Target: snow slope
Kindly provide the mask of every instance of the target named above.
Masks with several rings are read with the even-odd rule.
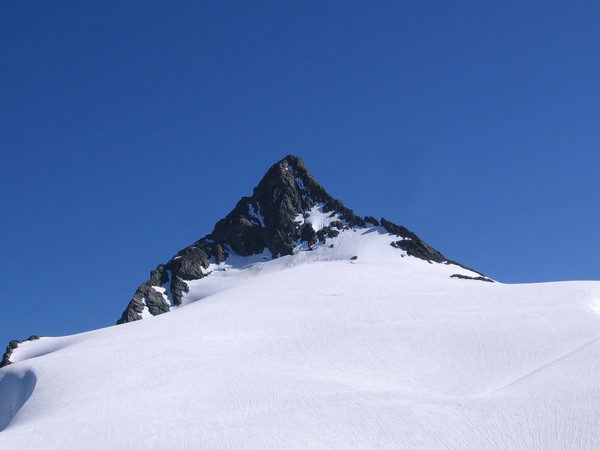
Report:
[[[600,282],[567,282],[525,285],[509,285],[451,278],[454,273],[475,275],[454,265],[434,264],[408,256],[388,244],[395,238],[379,228],[348,230],[310,252],[299,248],[293,255],[271,260],[254,257],[211,266],[214,273],[192,284],[183,306],[168,314],[81,334],[22,343],[12,356],[14,363],[0,371],[0,449],[215,448],[599,448],[600,440]]]

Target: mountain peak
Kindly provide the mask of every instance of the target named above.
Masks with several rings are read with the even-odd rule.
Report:
[[[316,243],[318,229],[299,222],[315,207],[320,208],[322,213],[337,213],[348,226],[364,226],[364,220],[345,207],[340,201],[332,198],[310,173],[301,159],[293,155],[289,155],[272,166],[254,189],[252,197],[243,197],[229,214],[217,224],[209,237],[215,241],[228,246],[235,252],[243,256],[262,253],[266,247],[274,257],[292,254],[296,241],[303,237],[312,244]]]
[[[216,224],[211,238],[229,245],[233,251],[243,256],[260,253],[267,247],[274,257],[291,254],[297,240],[302,236],[303,227],[298,224],[300,216],[304,217],[309,211],[317,206],[321,207],[324,213],[337,213],[352,226],[357,225],[364,225],[364,221],[347,208],[338,200],[333,199],[309,172],[301,159],[293,155],[289,155],[271,167],[255,188],[251,197],[243,197],[230,214]]]
[[[334,200],[310,173],[301,158],[289,154],[270,168],[254,190],[253,198],[259,205],[269,209],[277,208],[287,205],[288,201],[296,211],[306,211],[317,202],[326,203]]]
[[[168,263],[159,265],[151,274],[150,280],[140,285],[118,323],[122,323],[141,319],[145,315],[157,315],[168,311],[172,305],[181,305],[183,297],[189,291],[188,282],[208,276],[210,264],[222,264],[233,253],[243,257],[264,254],[267,250],[272,258],[293,254],[301,245],[310,250],[345,231],[355,228],[378,227],[380,231],[402,238],[390,244],[409,255],[432,262],[449,263],[443,255],[419,239],[416,235],[405,228],[382,219],[381,223],[372,217],[358,217],[339,200],[332,198],[310,173],[300,157],[289,155],[273,165],[254,189],[251,197],[242,197],[233,210],[224,218],[217,222],[212,232],[179,252]]]

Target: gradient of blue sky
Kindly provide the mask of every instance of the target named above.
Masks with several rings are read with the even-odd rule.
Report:
[[[0,343],[35,333],[56,336],[112,325],[151,269],[203,235],[256,185],[269,166],[289,153],[298,155],[329,192],[361,215],[383,216],[409,228],[446,255],[505,283],[599,278],[600,132],[600,4],[596,2],[534,2],[352,1],[253,2],[63,1],[57,3],[8,0],[0,5],[1,70],[0,142],[3,150],[0,171],[2,317]]]

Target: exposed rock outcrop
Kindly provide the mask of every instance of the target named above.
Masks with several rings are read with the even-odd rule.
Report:
[[[473,280],[489,282],[493,282],[495,281],[487,277],[483,276],[474,277],[460,274],[454,274],[450,276],[452,277],[450,278],[464,279],[469,280]]]
[[[12,364],[10,358],[14,350],[21,344],[25,342],[39,339],[41,337],[33,335],[28,338],[24,340],[11,340],[8,345],[0,363],[0,368]]]

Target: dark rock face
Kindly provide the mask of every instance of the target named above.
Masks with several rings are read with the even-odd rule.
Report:
[[[382,218],[381,221],[381,226],[390,233],[400,237],[405,238],[390,244],[396,248],[400,248],[406,251],[408,255],[433,262],[442,263],[448,260],[439,252],[424,242],[416,235],[404,227],[396,225]]]
[[[156,315],[168,312],[170,306],[161,293],[155,290],[151,282],[146,282],[139,286],[135,294],[128,307],[124,312],[118,323],[123,323],[141,319],[141,314],[145,306],[147,306],[150,313]]]
[[[378,222],[374,217],[370,216],[366,216],[364,219],[366,223],[372,224],[372,225],[376,226],[380,226],[379,220]]]
[[[406,251],[408,255],[412,256],[432,262],[442,263],[446,261],[446,258],[440,253],[422,241],[417,241],[410,239],[404,239],[390,243],[393,247],[400,248]]]
[[[443,255],[428,245],[407,229],[381,218],[381,224],[375,218],[368,216],[363,219],[344,206],[342,202],[331,197],[309,172],[301,159],[292,155],[288,155],[269,169],[261,181],[254,189],[251,197],[243,197],[225,218],[216,223],[213,232],[177,253],[170,261],[151,272],[150,280],[140,285],[117,323],[124,323],[141,319],[141,314],[146,306],[153,316],[169,311],[170,299],[154,288],[164,287],[169,293],[173,304],[180,305],[184,294],[188,292],[187,281],[200,279],[207,276],[210,262],[218,264],[227,259],[231,250],[243,256],[262,254],[267,248],[273,258],[291,254],[298,242],[305,242],[310,250],[319,242],[324,244],[328,238],[336,237],[342,230],[355,227],[382,226],[387,232],[402,238],[393,245],[406,251],[409,255],[434,262],[449,262]],[[299,217],[307,218],[307,212],[317,205],[321,207],[323,213],[336,214],[340,220],[334,221],[316,232],[309,223],[302,224]]]
[[[39,339],[40,337],[35,335],[31,335],[28,339],[22,340],[14,340],[10,341],[8,345],[0,363],[0,368],[12,364],[10,358],[13,352],[18,346],[20,344],[27,341],[31,341]]]
[[[333,199],[308,171],[300,158],[290,155],[270,168],[254,191],[252,197],[243,197],[227,217],[217,223],[210,238],[230,247],[234,251],[243,256],[262,253],[266,247],[274,257],[291,254],[296,242],[300,239],[314,245],[318,239],[314,230],[308,225],[299,227],[296,219],[299,214],[303,214],[319,203],[324,205],[324,212],[336,213],[351,226],[364,226],[364,220],[356,215],[338,200]]]

